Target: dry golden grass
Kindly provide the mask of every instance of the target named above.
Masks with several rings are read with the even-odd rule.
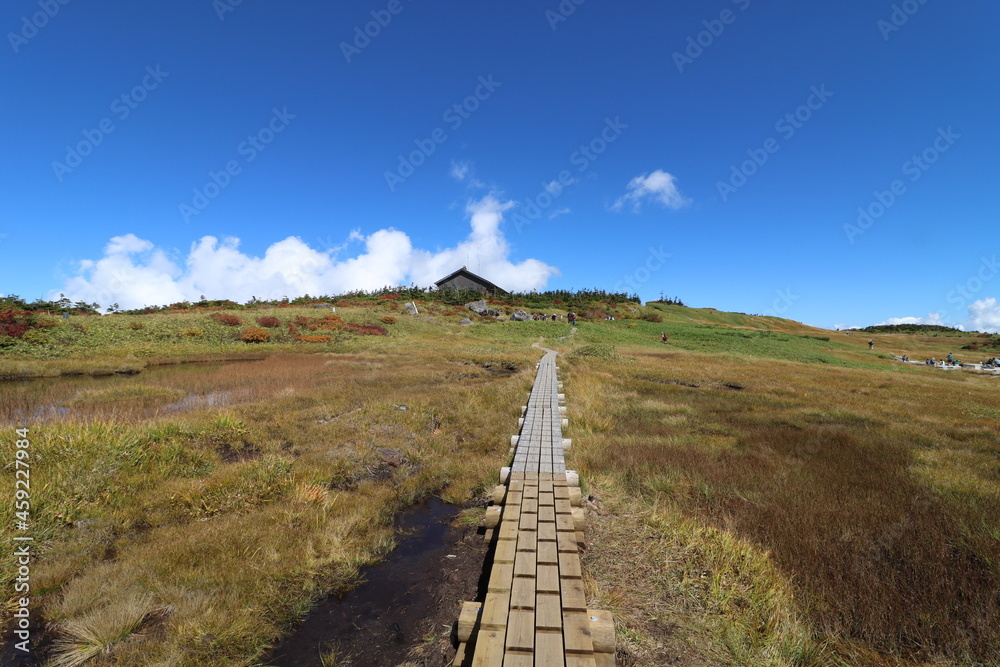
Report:
[[[392,519],[399,510],[430,494],[461,503],[487,488],[507,446],[507,434],[530,383],[535,355],[530,349],[493,353],[486,362],[478,353],[426,344],[401,355],[384,350],[350,355],[278,355],[259,362],[188,368],[105,381],[82,380],[46,387],[34,396],[71,406],[66,417],[32,427],[34,531],[46,552],[31,574],[41,604],[37,612],[54,627],[54,665],[126,664],[250,665],[321,595],[346,591],[358,582],[360,567],[380,559],[393,545]],[[187,396],[228,396],[227,405],[190,402],[191,411],[163,410],[162,401],[143,398],[173,395],[176,390]],[[495,373],[482,366],[500,360],[514,372]],[[4,555],[3,573],[15,571]]]
[[[461,504],[491,488],[539,357],[528,345],[543,336],[568,350],[589,346],[601,355],[562,358],[574,445],[572,464],[600,501],[595,509],[586,584],[594,605],[616,612],[620,665],[917,665],[997,663],[1000,538],[999,379],[894,365],[871,354],[861,337],[830,333],[830,344],[801,336],[827,333],[777,321],[781,334],[742,337],[691,323],[691,347],[739,351],[712,355],[655,344],[659,324],[587,323],[569,340],[565,324],[535,322],[464,327],[450,320],[400,317],[387,335],[331,343],[331,353],[291,354],[275,347],[262,362],[164,367],[136,360],[143,373],[135,377],[75,378],[0,385],[0,422],[30,421],[32,426],[33,532],[44,554],[31,573],[40,613],[54,627],[57,665],[251,665],[322,595],[356,585],[360,570],[393,547],[392,519],[400,509],[431,493]],[[941,355],[949,340],[878,338],[878,350]],[[54,371],[105,361],[32,361]],[[9,538],[12,504],[0,507],[0,537]],[[811,364],[761,359],[788,350]],[[203,343],[175,343],[171,353],[196,354]],[[149,326],[187,329],[194,317]],[[0,572],[13,573],[9,554],[0,554]],[[731,328],[755,324],[734,316]]]
[[[628,361],[573,360],[566,373],[576,465],[609,499],[610,511],[643,529],[597,540],[601,562],[594,586],[614,589],[623,597],[615,610],[644,637],[635,650],[638,656],[653,649],[655,625],[631,612],[657,604],[683,619],[704,660],[712,664],[802,664],[896,665],[898,660],[975,665],[1000,663],[1000,540],[1000,478],[996,380],[964,374],[884,372],[756,360],[723,364],[706,355],[634,348]],[[648,552],[663,536],[634,538],[666,524],[671,547],[657,552],[686,566],[703,567],[713,585],[694,596],[698,608],[686,607],[687,571],[661,591],[650,577],[630,592],[627,572],[603,582],[607,553]]]

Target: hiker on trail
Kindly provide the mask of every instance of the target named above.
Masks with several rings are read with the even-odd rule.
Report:
[[[666,343],[670,342],[669,341],[669,337],[665,332],[661,332],[661,342]]]
[[[871,350],[872,350],[874,346],[874,341],[871,339],[869,339],[868,343],[870,351]]]
[[[568,319],[571,325],[571,326],[575,327],[576,325],[576,316],[575,312],[570,311],[567,316]]]
[[[952,364],[954,363],[954,359],[953,354],[949,353],[947,356],[947,362],[948,364]]]

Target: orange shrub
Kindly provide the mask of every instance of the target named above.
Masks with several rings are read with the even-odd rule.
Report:
[[[262,328],[250,326],[243,329],[240,335],[240,340],[246,343],[258,343],[267,342],[270,340],[271,334]]]
[[[389,316],[381,318],[381,322],[384,324],[389,325],[395,324],[396,320],[394,317]]]
[[[296,337],[297,341],[305,343],[328,343],[332,341],[332,337],[328,335],[301,335]]]
[[[280,326],[281,322],[278,318],[271,316],[265,316],[257,318],[257,324],[263,327],[272,328]]]

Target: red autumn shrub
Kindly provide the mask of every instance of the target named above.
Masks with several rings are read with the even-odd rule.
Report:
[[[30,312],[10,309],[0,311],[0,335],[8,336],[14,338],[20,338],[26,332],[34,326],[34,314]]]
[[[270,328],[274,328],[280,326],[281,322],[278,318],[271,316],[263,316],[256,319],[256,323],[262,327]]]
[[[349,323],[344,326],[345,331],[362,335],[379,335],[384,336],[388,333],[386,329],[380,325],[370,324],[361,324]]]
[[[242,324],[242,320],[236,316],[217,312],[210,315],[209,317],[227,326],[239,326]]]
[[[381,322],[384,324],[389,325],[395,324],[396,320],[394,317],[389,316],[381,318]]]

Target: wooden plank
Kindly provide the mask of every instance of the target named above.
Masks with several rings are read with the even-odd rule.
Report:
[[[587,613],[591,626],[592,640],[595,653],[609,654],[614,655],[615,651],[615,629],[613,615],[607,611],[590,609]]]
[[[504,657],[503,667],[535,667],[534,655],[530,653],[517,653],[508,650]]]
[[[559,564],[560,561],[556,542],[546,541],[537,543],[537,562],[540,564]]]
[[[459,643],[455,657],[452,663],[452,667],[465,667],[467,658],[468,648],[467,643]]]
[[[518,551],[515,558],[515,562],[513,566],[513,575],[520,577],[535,577],[536,573],[536,553],[532,551]],[[491,583],[490,581],[491,591],[493,585],[491,575]],[[507,582],[509,590],[511,582]]]
[[[534,609],[537,603],[536,600],[535,579],[530,577],[515,577],[512,584],[510,601],[509,605],[511,609]]]
[[[550,507],[554,505],[555,498],[553,492],[549,491],[550,492],[540,492],[538,496],[538,505],[541,509],[541,507]]]
[[[557,545],[560,553],[566,553],[579,554],[579,546],[575,533],[563,532],[559,532],[557,535]]]
[[[539,522],[537,528],[537,538],[538,542],[549,541],[553,542],[557,541],[557,532],[555,523],[547,522],[543,523]]]
[[[514,575],[515,569],[515,564],[499,562],[495,562],[491,570],[488,587],[488,591],[495,592],[502,592],[507,591],[509,592]]]
[[[535,638],[535,663],[538,667],[547,666],[558,666],[564,664],[563,640],[562,632],[537,631]]]
[[[480,626],[485,630],[493,630],[505,628],[509,611],[510,591],[509,589],[505,592],[488,592],[485,599],[484,606],[480,620]]]
[[[565,649],[567,656],[573,655],[580,656],[592,656],[594,652],[589,618],[585,612],[564,612],[563,616]]]
[[[582,578],[582,571],[579,556],[575,553],[561,553],[558,557],[559,568],[561,578],[572,578],[577,579]]]
[[[565,659],[565,667],[597,667],[597,663],[594,655],[588,656],[583,656],[567,655]]]
[[[562,606],[564,610],[584,612],[588,609],[582,580],[574,579],[560,579],[561,586]]]
[[[518,527],[517,522],[511,521],[505,521],[500,523],[499,536],[499,540],[516,540],[518,535]]]
[[[498,540],[494,555],[494,563],[513,563],[517,545],[517,541],[512,539],[507,540]]]
[[[562,625],[562,614],[561,599],[558,594],[539,593],[536,597],[535,602],[535,621],[536,627],[540,630],[557,630],[561,631]]]
[[[553,506],[547,506],[538,508],[538,518],[539,522],[555,522],[556,514]]]
[[[478,625],[480,611],[482,608],[482,604],[477,602],[467,602],[463,603],[458,620],[457,627],[457,637],[460,643],[467,643],[471,638]]]
[[[594,658],[596,667],[615,667],[616,663],[614,654],[607,654],[595,653]]]
[[[530,652],[534,650],[535,616],[534,611],[528,610],[512,610],[509,615],[506,637],[506,650]]]
[[[537,572],[536,577],[536,591],[540,593],[559,593],[562,588],[559,577],[559,570],[557,566],[553,565],[536,565]]]
[[[574,532],[577,530],[573,515],[559,514],[556,517],[556,526],[558,531],[570,531]]]
[[[477,637],[472,663],[473,667],[501,667],[503,662],[504,654],[505,630],[481,630]]]
[[[538,515],[529,513],[522,512],[520,515],[519,529],[523,531],[528,530],[533,531],[537,530]]]
[[[517,547],[517,551],[536,551],[537,539],[537,532],[533,530],[518,530]]]

